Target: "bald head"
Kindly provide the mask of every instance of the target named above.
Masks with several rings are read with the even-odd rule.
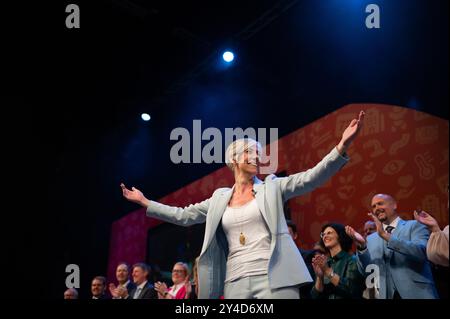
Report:
[[[372,197],[371,204],[372,213],[382,222],[386,224],[390,224],[398,216],[397,211],[397,203],[395,199],[391,195],[383,194],[378,194]]]
[[[376,198],[385,200],[386,201],[393,202],[391,203],[396,203],[396,201],[391,195],[387,194],[380,194],[382,193],[374,195],[372,201]]]
[[[78,292],[77,290],[73,288],[71,288],[67,289],[64,293],[64,299],[78,299]]]

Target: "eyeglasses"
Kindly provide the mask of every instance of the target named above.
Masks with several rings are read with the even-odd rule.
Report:
[[[334,232],[332,231],[330,231],[325,233],[323,232],[320,233],[320,238],[322,238],[322,239],[326,236],[334,234]]]
[[[186,271],[182,270],[175,269],[171,271],[173,272],[171,273],[183,273]]]

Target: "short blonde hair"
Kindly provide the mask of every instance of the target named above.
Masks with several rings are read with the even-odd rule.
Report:
[[[232,142],[227,148],[225,155],[225,161],[228,167],[232,170],[234,169],[234,161],[238,162],[240,160],[238,160],[248,148],[256,146],[258,152],[261,153],[262,146],[259,142],[251,138],[242,138]]]

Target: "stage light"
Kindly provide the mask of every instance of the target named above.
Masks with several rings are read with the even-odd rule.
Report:
[[[152,118],[151,117],[150,115],[146,113],[142,113],[141,116],[142,120],[147,121],[148,121]]]
[[[234,55],[231,51],[227,51],[225,52],[224,52],[222,56],[224,61],[228,63],[232,62],[234,59]]]

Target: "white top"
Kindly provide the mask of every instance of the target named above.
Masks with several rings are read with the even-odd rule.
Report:
[[[222,218],[222,225],[228,241],[229,250],[225,283],[246,277],[257,275],[263,275],[268,273],[268,264],[270,256],[270,233],[257,205],[256,199],[253,200],[239,207],[227,207]],[[240,244],[240,237],[241,231],[245,238],[245,245]]]
[[[175,298],[177,293],[178,293],[179,289],[184,286],[184,283],[181,283],[177,285],[173,285],[169,291],[168,292],[171,296]]]

